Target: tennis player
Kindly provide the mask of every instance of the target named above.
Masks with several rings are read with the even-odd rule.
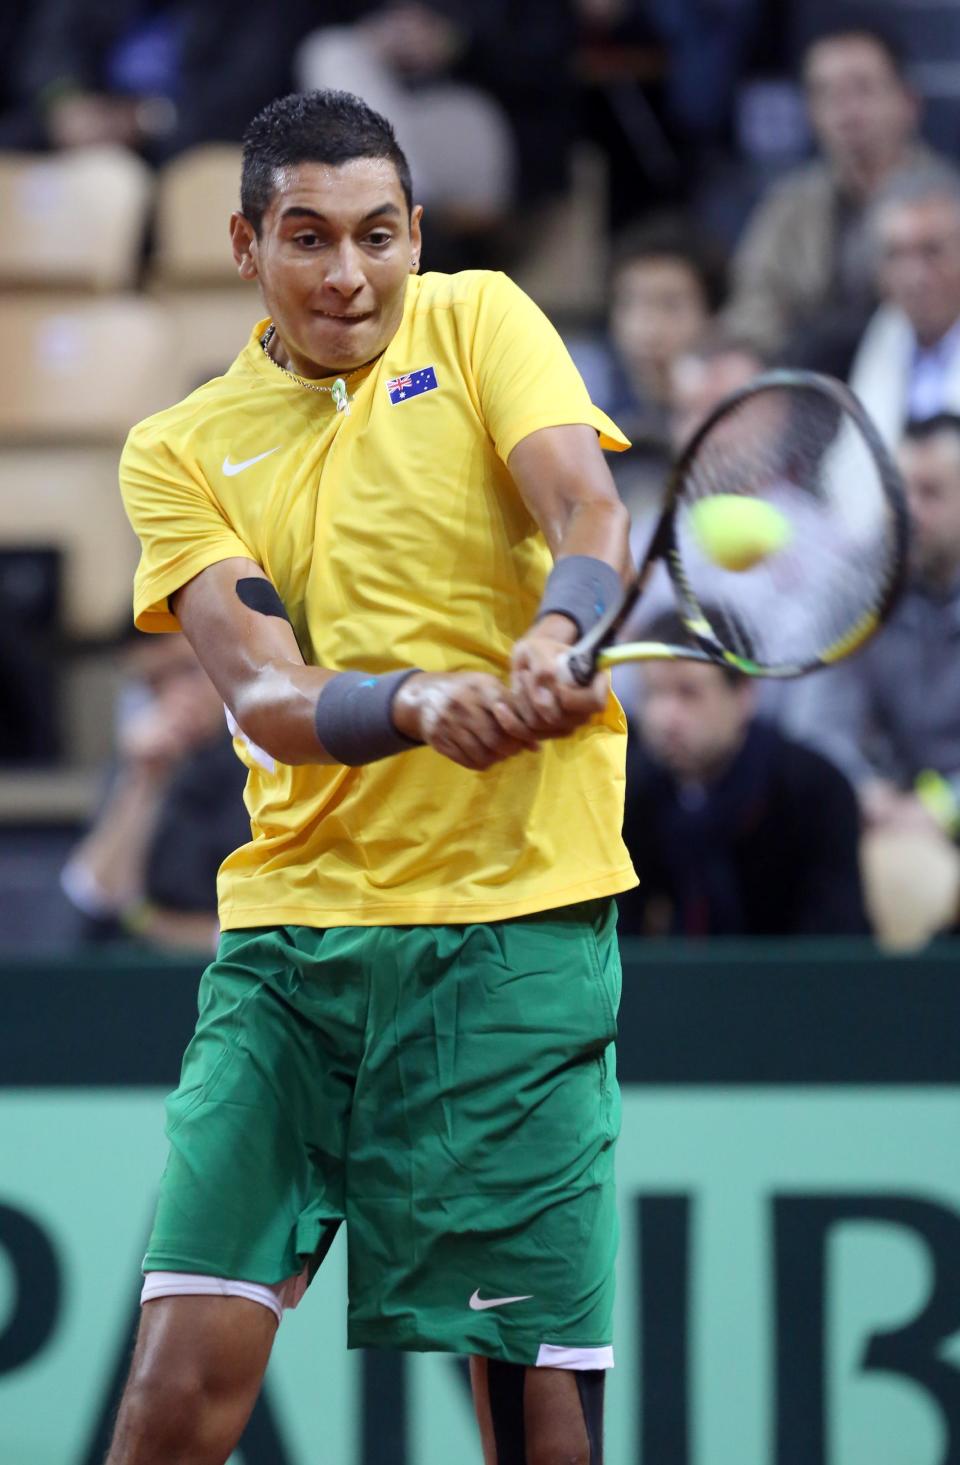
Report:
[[[601,1462],[603,1371],[611,1365],[618,1099],[612,1046],[620,984],[613,895],[636,883],[621,837],[625,722],[603,676],[581,689],[564,676],[565,649],[617,598],[628,564],[628,523],[600,449],[626,446],[618,429],[592,404],[555,330],[508,278],[488,272],[419,276],[421,211],[390,125],[355,97],[328,91],[278,100],[250,124],[231,241],[241,277],[258,283],[267,313],[228,372],[131,431],[120,469],[125,504],[141,543],[134,616],[144,631],[184,631],[225,701],[248,778],[252,840],[226,859],[219,876],[220,947],[201,984],[199,1022],[168,1110],[169,1156],[144,1269],[142,1322],[109,1465],[220,1465],[235,1447],[254,1403],[283,1309],[297,1304],[342,1221],[347,1229],[350,1346],[468,1353],[487,1464]]]

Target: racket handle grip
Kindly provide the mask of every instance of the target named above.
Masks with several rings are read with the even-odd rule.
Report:
[[[570,651],[568,659],[568,668],[573,679],[579,686],[584,687],[588,686],[592,680],[595,673],[599,647],[580,649],[581,642]]]

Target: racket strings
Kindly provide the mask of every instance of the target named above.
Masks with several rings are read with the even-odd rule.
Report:
[[[883,468],[853,416],[823,391],[793,387],[769,387],[744,398],[722,413],[694,446],[684,466],[676,516],[676,550],[669,568],[689,619],[691,606],[703,612],[717,640],[728,650],[764,666],[807,666],[828,655],[873,610],[881,609],[898,569],[896,528]],[[736,494],[768,503],[787,519],[790,531],[788,544],[748,570],[734,573],[710,561],[698,542],[689,514],[695,504],[716,494]]]

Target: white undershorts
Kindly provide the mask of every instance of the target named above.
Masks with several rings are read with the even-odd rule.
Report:
[[[257,1302],[271,1310],[280,1323],[284,1310],[296,1308],[305,1293],[308,1283],[307,1269],[271,1285],[199,1274],[163,1271],[146,1272],[140,1299],[142,1303],[162,1297],[178,1295],[197,1295],[234,1296]],[[535,1366],[579,1370],[609,1369],[614,1366],[613,1347],[576,1348],[543,1343],[539,1349]]]
[[[146,1273],[141,1294],[141,1303],[165,1296],[184,1295],[199,1295],[234,1296],[260,1303],[274,1313],[279,1323],[285,1310],[295,1308],[303,1297],[308,1284],[307,1269],[278,1283],[270,1285],[207,1275],[166,1271],[153,1271]]]

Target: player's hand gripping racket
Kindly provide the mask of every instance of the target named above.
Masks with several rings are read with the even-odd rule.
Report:
[[[670,474],[659,520],[635,580],[623,597],[571,650],[569,662],[574,681],[586,686],[597,669],[631,661],[685,659],[720,663],[752,676],[787,678],[831,664],[858,649],[889,615],[904,582],[909,526],[900,473],[863,408],[847,387],[828,377],[798,369],[765,372],[720,403],[690,440]],[[691,645],[615,641],[658,561],[665,563]],[[712,553],[702,527],[727,513],[736,550],[737,523],[763,520],[781,525],[780,543],[746,569],[722,568],[736,555]]]

